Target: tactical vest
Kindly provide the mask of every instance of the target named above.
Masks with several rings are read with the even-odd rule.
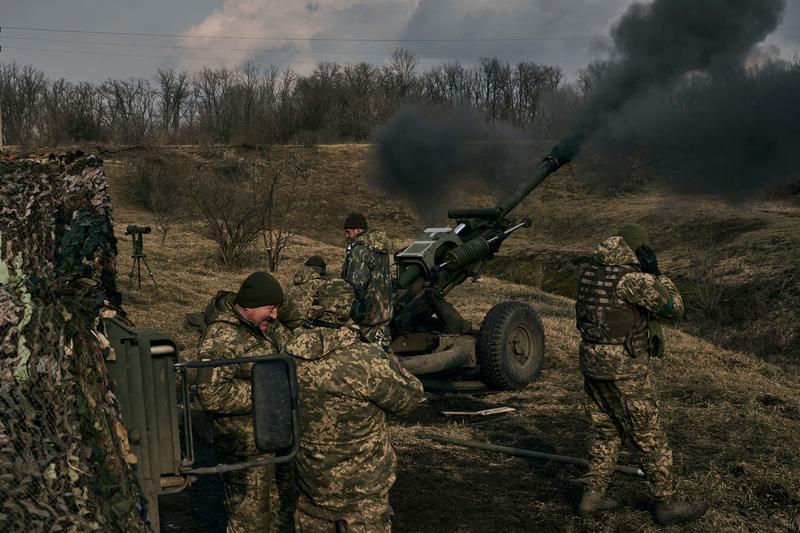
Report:
[[[638,307],[619,298],[616,293],[617,284],[625,274],[641,271],[633,266],[607,266],[593,264],[584,270],[580,279],[577,294],[576,308],[577,326],[585,343],[623,345],[631,357],[647,357],[649,340],[647,317]]]

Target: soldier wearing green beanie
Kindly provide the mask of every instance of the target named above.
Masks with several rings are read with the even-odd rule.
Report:
[[[353,286],[359,301],[357,305],[359,311],[354,318],[371,342],[375,342],[388,350],[391,340],[388,324],[392,318],[393,308],[393,298],[389,268],[389,248],[387,236],[381,231],[368,229],[366,217],[360,213],[350,213],[346,218],[343,225],[348,245],[342,269],[341,277]]]
[[[615,507],[618,502],[606,496],[606,491],[624,441],[631,442],[641,454],[641,463],[654,503],[654,520],[663,525],[694,520],[705,514],[707,506],[702,501],[685,502],[677,497],[672,470],[672,455],[660,417],[649,363],[652,356],[662,356],[663,336],[656,318],[675,318],[683,313],[683,301],[673,282],[661,273],[646,230],[638,224],[628,224],[598,245],[593,254],[591,263],[580,276],[576,302],[577,326],[581,333],[580,362],[586,396],[585,404],[592,431],[588,473],[585,477],[585,488],[578,510],[581,516],[596,516]]]
[[[275,319],[285,297],[278,281],[267,272],[255,272],[245,279],[236,293],[220,291],[207,308],[206,328],[200,341],[199,357],[205,359],[233,358],[279,354],[292,334]],[[251,365],[229,365],[216,367],[198,375],[197,393],[201,406],[214,417],[214,445],[219,463],[226,464],[249,461],[261,457],[261,453],[255,448],[252,425],[251,384]],[[290,466],[285,467],[261,466],[222,474],[225,488],[225,505],[228,516],[228,532],[285,530],[292,525],[293,507]]]

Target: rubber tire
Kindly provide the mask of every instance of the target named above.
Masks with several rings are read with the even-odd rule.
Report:
[[[532,307],[522,302],[514,301],[505,301],[494,306],[486,315],[477,342],[477,356],[482,380],[490,387],[499,390],[517,390],[523,388],[539,376],[543,364],[545,347],[544,329],[538,316]],[[522,358],[512,353],[511,343],[522,340],[525,353]]]

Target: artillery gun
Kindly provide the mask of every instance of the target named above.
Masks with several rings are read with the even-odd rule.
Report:
[[[416,241],[396,254],[395,305],[391,326],[393,351],[401,357],[406,368],[416,375],[424,377],[480,377],[480,381],[492,388],[501,390],[522,388],[537,377],[542,367],[544,352],[544,331],[540,320],[532,307],[522,302],[506,301],[497,304],[487,313],[479,330],[475,330],[446,299],[447,293],[468,279],[478,277],[483,265],[498,252],[503,242],[511,233],[531,225],[531,219],[510,217],[512,210],[549,175],[571,160],[577,152],[571,139],[564,139],[555,146],[530,175],[506,198],[495,207],[458,209],[450,210],[447,217],[455,222],[452,227],[428,228]]]

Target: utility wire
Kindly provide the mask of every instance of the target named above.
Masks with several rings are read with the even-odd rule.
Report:
[[[4,49],[31,51],[38,51],[64,53],[79,54],[102,55],[107,56],[130,57],[178,60],[205,61],[209,61],[224,62],[229,60],[225,58],[213,58],[195,57],[173,56],[147,55],[118,53],[112,52],[90,51],[70,50],[62,49],[21,47],[11,46],[3,46]],[[319,61],[285,60],[281,60],[269,63],[255,62],[255,64],[267,65],[274,64],[311,64],[316,65],[320,63]],[[433,59],[420,58],[421,63],[433,62]]]
[[[90,30],[82,30],[13,26],[1,26],[6,29],[25,31],[54,32],[103,35],[150,37],[186,38],[255,40],[281,41],[318,42],[466,42],[494,42],[569,40],[591,40],[599,38],[608,39],[604,36],[538,36],[516,37],[476,38],[382,38],[360,37],[343,38],[339,37],[307,37],[243,36],[203,35],[129,32],[117,32]],[[775,31],[787,31],[800,30],[800,26],[777,27]]]
[[[147,37],[190,38],[217,39],[259,40],[274,41],[325,42],[494,42],[568,40],[592,40],[601,36],[541,36],[519,37],[478,38],[379,38],[357,37],[352,38],[330,37],[311,37],[307,38],[297,37],[251,36],[232,36],[150,33],[97,31],[93,30],[72,30],[48,28],[10,26],[2,26],[3,29],[26,31],[55,32],[103,35]]]
[[[167,45],[153,45],[137,43],[122,43],[98,41],[73,40],[65,39],[33,38],[26,37],[4,36],[4,39],[22,40],[29,41],[96,45],[104,45],[120,47],[153,48],[189,50],[220,51],[251,52],[290,53],[338,54],[359,55],[384,55],[391,54],[393,50],[389,50],[381,52],[374,51],[346,50],[338,51],[303,49],[296,48],[290,49],[239,48],[215,47],[202,47]]]

